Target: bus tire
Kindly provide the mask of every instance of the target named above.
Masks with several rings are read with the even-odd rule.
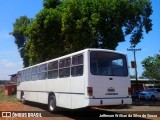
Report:
[[[49,97],[48,104],[48,109],[50,112],[54,112],[57,111],[56,101],[56,97],[54,95],[50,95]]]
[[[26,102],[24,92],[21,92],[21,101],[24,105]]]

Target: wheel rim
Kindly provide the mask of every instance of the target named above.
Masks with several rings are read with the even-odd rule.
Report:
[[[49,107],[52,112],[55,108],[54,99],[50,99],[50,103]]]
[[[25,97],[23,93],[21,100],[22,100],[22,103],[25,103]]]

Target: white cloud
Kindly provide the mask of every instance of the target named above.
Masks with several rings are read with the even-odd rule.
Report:
[[[12,68],[16,66],[15,63],[12,62],[8,60],[4,59],[5,60],[0,60],[0,65],[7,68]]]
[[[22,67],[22,62],[13,61],[6,59],[2,59],[4,60],[0,60],[0,80],[9,80],[10,79],[9,75],[17,73],[17,71],[21,69]]]
[[[1,66],[0,67],[10,68],[21,67],[22,67],[22,62],[18,62],[10,61],[6,59],[2,59],[4,60],[0,60],[0,64]]]
[[[1,59],[4,58],[2,59],[10,57],[15,57],[15,55],[19,55],[13,51],[0,51],[0,59]],[[2,60],[0,60],[0,61],[1,61]]]

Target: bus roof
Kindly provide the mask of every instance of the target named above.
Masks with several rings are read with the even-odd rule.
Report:
[[[34,67],[40,65],[50,62],[54,61],[68,57],[79,54],[83,53],[87,51],[100,51],[109,52],[116,53],[125,55],[127,54],[124,54],[124,53],[112,50],[106,49],[92,48],[87,48],[83,50],[82,50],[72,53],[56,58],[53,58],[53,59],[42,62],[28,67],[22,69],[19,71],[23,70]]]

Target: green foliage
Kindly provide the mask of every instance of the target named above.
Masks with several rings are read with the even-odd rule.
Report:
[[[31,23],[31,19],[30,19],[26,16],[21,16],[20,18],[16,19],[15,23],[13,25],[13,32],[9,33],[15,37],[15,42],[17,46],[20,53],[21,58],[23,58],[23,62],[24,66],[28,66],[29,64],[29,60],[28,56],[25,55],[25,53],[24,48],[26,43],[28,39],[28,37],[25,33],[29,24]]]
[[[56,8],[60,3],[60,0],[44,0],[43,3],[44,8],[48,9],[52,8]]]
[[[132,79],[136,79],[136,76],[134,75],[130,75],[131,80]]]
[[[63,47],[63,41],[61,41],[61,14],[55,9],[44,9],[38,14],[37,14],[36,18],[33,23],[29,26],[27,32],[26,32],[29,37],[29,40],[27,44],[26,45],[25,50],[30,59],[30,61],[29,59],[30,64],[34,64],[51,59],[60,55],[62,55]]]
[[[0,103],[3,101],[14,101],[12,100],[17,101],[16,96],[17,95],[14,95],[6,96],[4,93],[0,92]]]
[[[150,56],[145,59],[142,61],[142,65],[144,69],[144,71],[142,75],[145,77],[156,80],[160,80],[160,55],[156,54],[158,55],[156,55],[153,57]]]
[[[29,24],[25,25],[25,29],[23,31],[23,36],[27,35],[24,37],[28,39],[22,42],[25,48],[23,50],[24,55],[22,56],[27,56],[29,59],[28,63],[31,65],[51,59],[62,55],[80,50],[86,48],[98,48],[111,49],[115,50],[119,43],[125,41],[125,36],[129,35],[131,36],[130,43],[131,41],[131,46],[135,47],[140,41],[143,37],[143,33],[151,31],[152,27],[151,19],[149,18],[152,13],[151,1],[147,0],[86,0],[44,0],[43,3],[44,8],[37,14],[35,19]],[[15,38],[17,42],[17,38],[15,37]],[[20,31],[17,32],[20,33]],[[27,66],[27,64],[24,65]]]

